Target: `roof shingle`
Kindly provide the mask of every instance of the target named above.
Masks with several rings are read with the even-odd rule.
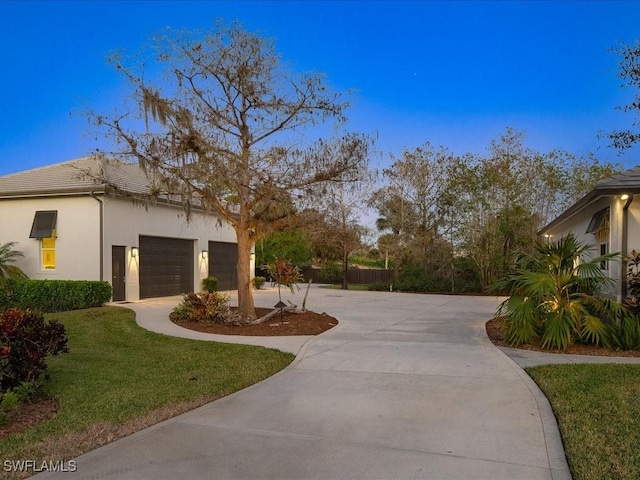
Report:
[[[134,194],[144,194],[149,193],[151,183],[146,175],[137,165],[98,156],[89,156],[78,159],[25,171],[0,177],[0,197],[11,197],[98,192],[104,192],[108,186],[115,187],[119,190]]]

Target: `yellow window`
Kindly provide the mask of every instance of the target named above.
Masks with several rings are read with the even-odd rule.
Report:
[[[42,252],[42,265],[43,269],[56,269],[56,251],[55,253],[56,240],[54,236],[49,238],[44,238],[41,240]]]

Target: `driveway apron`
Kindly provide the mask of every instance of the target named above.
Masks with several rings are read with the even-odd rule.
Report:
[[[282,372],[254,386],[79,457],[75,474],[40,475],[44,478],[105,479],[300,479],[315,478],[338,479],[570,479],[556,424],[545,398],[521,369],[485,337],[484,323],[494,312],[499,300],[489,297],[421,295],[369,292],[350,292],[312,288],[307,307],[339,318],[341,325],[307,343],[292,365]],[[256,292],[256,304],[268,306],[273,299],[273,294]]]

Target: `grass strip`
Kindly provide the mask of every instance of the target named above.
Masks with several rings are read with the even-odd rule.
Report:
[[[640,365],[604,364],[571,364],[540,366],[526,369],[528,374],[533,378],[550,401],[558,422],[573,480],[640,479]]]
[[[295,357],[291,354],[259,347],[190,340],[165,336],[147,331],[136,325],[132,310],[113,306],[46,315],[60,321],[66,326],[69,339],[70,353],[49,359],[49,379],[45,386],[45,393],[57,399],[60,409],[52,419],[25,432],[9,436],[0,441],[0,457],[1,461],[26,459],[55,461],[66,460],[215,399],[232,393],[267,378],[287,366]],[[5,479],[13,475],[1,472]]]
[[[348,284],[348,290],[353,291],[367,291],[369,285],[367,284]],[[326,284],[328,285],[323,285],[319,288],[334,289],[338,289],[338,290],[342,289],[342,288],[341,284]]]

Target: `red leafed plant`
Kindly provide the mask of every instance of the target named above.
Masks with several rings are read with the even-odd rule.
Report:
[[[6,392],[26,382],[35,382],[47,368],[46,359],[47,355],[56,355],[68,351],[66,331],[64,325],[56,321],[46,321],[41,314],[28,310],[12,308],[0,313],[0,389],[2,393]]]

